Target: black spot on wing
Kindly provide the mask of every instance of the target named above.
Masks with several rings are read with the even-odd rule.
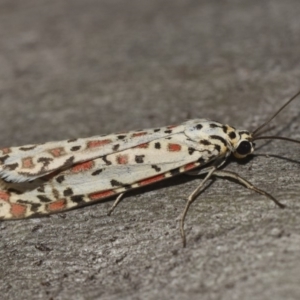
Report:
[[[30,203],[30,211],[35,213],[36,212],[38,211],[41,206],[41,204],[37,203]]]
[[[123,185],[124,184],[118,181],[113,179],[113,180],[110,181],[112,187],[119,187]]]
[[[188,148],[188,152],[191,156],[195,151],[195,149],[190,147]]]
[[[203,127],[203,125],[199,124],[198,124],[194,127],[198,130],[201,130]]]
[[[80,146],[74,146],[69,150],[73,151],[77,151],[82,147]]]
[[[172,133],[172,130],[165,130],[164,133],[168,134]]]
[[[57,177],[56,180],[58,183],[62,183],[65,179],[65,176],[63,175],[61,175]]]
[[[204,165],[206,162],[207,161],[203,158],[201,156],[198,160],[198,162],[201,164],[199,165]]]
[[[82,195],[74,195],[76,196],[71,196],[70,198],[72,202],[79,204],[85,203],[84,198],[84,196]]]
[[[22,204],[26,204],[24,205],[30,206],[30,211],[35,212],[38,210],[41,205],[42,204],[36,203],[32,203],[32,202],[21,199],[19,199],[15,202]]]
[[[127,190],[132,188],[133,187],[129,184],[125,184],[116,180],[111,180],[111,182],[110,182],[113,188],[114,187],[122,187],[126,189]]]
[[[102,174],[103,169],[99,169],[95,171],[90,175],[94,176],[99,175],[101,172]]]
[[[138,163],[144,163],[144,159],[145,155],[136,155],[135,158],[135,162]]]
[[[156,142],[154,146],[155,146],[155,149],[161,149],[161,143],[157,142]]]
[[[6,156],[2,156],[0,157],[0,161],[2,164],[6,161],[5,160],[9,158],[9,155],[4,155]]]
[[[106,164],[107,165],[111,165],[112,163],[111,162],[107,160],[107,156],[103,156],[102,159]]]
[[[121,140],[125,139],[126,137],[126,135],[118,135],[117,138]]]
[[[53,162],[53,158],[40,157],[37,161],[38,163],[42,163],[44,167],[45,167],[49,165],[52,160]]]
[[[210,138],[213,139],[218,140],[222,143],[223,143],[226,148],[227,146],[227,144],[225,139],[224,138],[217,135],[211,135]]]
[[[228,126],[224,125],[222,127],[224,133],[227,133],[228,129]]]
[[[219,153],[221,151],[221,147],[218,145],[214,145],[215,151],[216,149]]]
[[[70,188],[68,188],[64,190],[63,193],[63,194],[65,197],[73,195],[73,190]]]
[[[157,172],[161,171],[161,168],[156,165],[151,165],[152,168]]]
[[[37,195],[37,197],[41,202],[46,203],[52,202],[53,201],[49,198],[43,195]]]
[[[10,164],[3,166],[6,168],[4,169],[14,170],[18,167],[18,163],[13,163],[15,164]]]
[[[235,139],[236,137],[236,133],[233,131],[229,133],[229,137],[232,139]]]
[[[211,142],[207,140],[200,140],[200,142],[199,143],[206,146],[211,145]]]
[[[162,129],[158,128],[153,130],[155,131],[153,132],[158,132]]]
[[[118,144],[117,144],[113,146],[113,151],[117,151],[119,149],[120,145]]]

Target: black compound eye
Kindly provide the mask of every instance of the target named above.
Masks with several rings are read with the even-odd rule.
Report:
[[[241,155],[246,155],[250,153],[252,148],[252,146],[250,142],[248,141],[242,141],[239,145],[237,149],[236,150],[237,153]]]

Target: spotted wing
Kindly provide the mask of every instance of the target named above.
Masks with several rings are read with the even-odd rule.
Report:
[[[6,180],[14,182],[21,182],[30,181],[46,175],[58,170],[66,169],[77,163],[91,160],[128,149],[160,139],[177,134],[184,131],[184,124],[177,126],[170,126],[154,129],[150,129],[125,133],[102,136],[96,136],[88,138],[69,140],[54,142],[49,142],[37,145],[28,145],[20,147],[16,147],[4,148],[0,150],[0,177]]]
[[[55,175],[51,174],[51,178],[44,177],[36,180],[31,183],[20,183],[10,184],[6,189],[9,193],[0,194],[0,201],[4,203],[0,211],[0,218],[21,218],[35,215],[48,214],[52,212],[59,211],[78,206],[114,195],[167,178],[205,164],[214,158],[213,153],[214,149],[209,146],[204,146],[201,151],[196,149],[196,143],[189,140],[185,134],[177,134],[176,136],[164,138],[147,143],[141,144],[132,148],[110,154],[106,156],[74,165],[70,168],[62,171]],[[3,197],[7,200],[2,201]]]

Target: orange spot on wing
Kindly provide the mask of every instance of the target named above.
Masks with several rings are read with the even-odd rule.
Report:
[[[63,147],[57,147],[59,148],[54,148],[49,150],[49,153],[53,156],[55,157],[59,157],[65,155],[66,153]]]
[[[194,168],[198,166],[197,165],[196,163],[190,163],[184,166],[184,170],[186,171]]]
[[[128,155],[118,155],[117,158],[117,163],[120,164],[127,164],[128,162]]]
[[[0,199],[5,200],[3,201],[8,201],[10,196],[10,194],[4,191],[0,191]]]
[[[160,175],[155,176],[142,180],[138,182],[141,186],[143,185],[147,185],[155,182],[163,180],[165,177],[165,175],[164,174],[160,174]]]
[[[89,198],[94,201],[95,200],[97,200],[111,196],[115,194],[115,192],[111,190],[104,190],[106,191],[101,191],[93,193],[89,195]]]
[[[64,199],[60,199],[56,201],[48,204],[47,206],[47,210],[51,212],[63,210],[66,206],[66,200]]]
[[[89,141],[87,144],[87,148],[93,148],[102,146],[112,143],[112,140],[108,139],[103,139],[105,140],[99,140]]]
[[[181,151],[181,145],[172,143],[169,143],[168,146],[168,151],[174,152],[178,152]]]
[[[94,166],[94,161],[88,161],[74,165],[71,169],[71,170],[73,173],[77,173],[87,171],[93,168]]]
[[[24,216],[26,212],[26,207],[25,205],[17,204],[11,204],[11,211],[10,211],[13,216],[14,217],[16,218],[20,218]]]
[[[143,136],[147,134],[147,132],[135,132],[137,133],[133,133],[132,136],[132,137],[136,137]]]
[[[33,168],[34,166],[32,159],[32,157],[27,157],[23,159],[22,160],[22,167],[25,168]]]
[[[171,125],[167,126],[168,129],[172,129],[178,126],[176,125]]]

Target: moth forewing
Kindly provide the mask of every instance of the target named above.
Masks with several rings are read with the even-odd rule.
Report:
[[[114,209],[124,194],[129,190],[145,186],[185,172],[191,175],[206,175],[201,183],[188,198],[186,205],[181,216],[180,228],[184,247],[186,243],[184,227],[184,221],[190,205],[202,191],[207,181],[213,176],[231,178],[248,188],[269,198],[282,208],[282,204],[271,195],[254,186],[248,181],[235,173],[220,169],[231,154],[238,158],[246,157],[254,151],[254,140],[268,138],[285,140],[300,143],[289,138],[273,136],[262,136],[258,133],[287,105],[300,94],[300,91],[266,122],[252,133],[205,119],[194,119],[176,126],[169,126],[123,133],[46,143],[38,145],[28,145],[20,147],[8,147],[0,149],[0,219],[17,219],[48,214],[65,210],[115,196],[119,195],[110,212]]]
[[[184,126],[180,125],[178,126],[169,126],[145,130],[99,136],[95,136],[87,138],[71,139],[63,141],[48,142],[43,144],[35,145],[27,145],[19,147],[8,147],[1,149],[0,164],[0,177],[15,182],[21,182],[33,180],[59,170],[68,168],[77,163],[88,161],[123,150],[130,149],[142,144],[157,140],[178,134],[184,131]]]
[[[170,126],[154,129],[150,129],[129,133],[89,138],[85,140],[52,142],[41,145],[19,147],[20,158],[16,147],[2,150],[2,160],[1,171],[5,174],[2,180],[4,187],[2,191],[0,217],[4,219],[31,217],[68,209],[119,194],[135,188],[156,182],[205,164],[228,153],[224,139],[214,139],[210,142],[209,134],[218,132],[222,126],[218,123],[201,119],[189,121],[178,126]],[[17,180],[19,175],[25,177],[26,181]],[[189,135],[192,128],[198,133]],[[200,131],[203,125],[203,132]]]

